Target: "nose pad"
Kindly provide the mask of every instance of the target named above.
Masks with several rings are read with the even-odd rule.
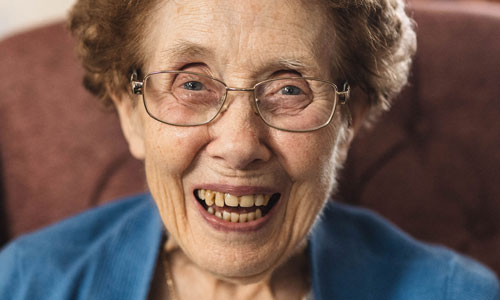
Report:
[[[256,98],[255,93],[253,90],[247,89],[241,89],[231,88],[227,91],[230,91],[250,92],[252,93],[252,98],[251,100],[252,104],[252,108],[255,115],[260,115],[258,110],[257,105],[260,100]],[[223,100],[224,102],[222,107],[219,112],[219,115],[222,115],[228,109],[229,105],[228,97],[228,93],[226,93]]]
[[[228,97],[226,96],[228,96],[227,91],[220,101],[222,102],[222,106],[217,113],[215,119],[219,119],[224,113],[228,109],[229,105]]]
[[[229,105],[228,101],[225,101],[221,109],[219,114],[223,114],[226,110],[227,111]]]
[[[260,101],[257,97],[256,99],[255,92],[252,93],[253,98],[252,105],[253,110],[256,115],[260,115],[259,111],[257,107],[257,106]]]
[[[263,141],[266,135],[265,130],[265,125],[261,125],[261,119],[252,115],[252,110],[257,114],[257,110],[254,99],[250,100],[253,104],[247,103],[250,99],[237,99],[248,97],[248,93],[244,96],[240,95],[225,99],[220,111],[219,118],[225,111],[227,116],[213,123],[210,128],[210,132],[212,139],[206,148],[208,155],[219,160],[218,161],[225,167],[236,170],[243,170],[257,162],[268,161],[272,155],[270,150]],[[232,109],[228,109],[230,105],[233,105]],[[246,91],[237,90],[240,92],[248,92]],[[252,108],[247,105],[251,104]]]

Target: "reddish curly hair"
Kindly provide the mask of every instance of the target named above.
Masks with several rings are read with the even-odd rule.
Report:
[[[337,56],[334,65],[337,72],[353,86],[358,86],[368,95],[367,104],[371,110],[367,118],[373,119],[390,106],[390,101],[406,83],[412,59],[416,49],[416,40],[413,23],[404,10],[404,0],[320,0],[325,4],[330,15],[335,34],[334,40]],[[148,16],[160,2],[159,0],[78,0],[70,12],[69,21],[69,28],[78,41],[77,51],[85,70],[84,84],[87,89],[97,96],[107,105],[111,104],[111,95],[129,91],[129,77],[132,69],[141,69],[145,62],[141,45],[141,36],[147,26]]]

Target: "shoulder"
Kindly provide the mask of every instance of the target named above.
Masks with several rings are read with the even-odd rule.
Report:
[[[336,203],[328,203],[311,233],[310,249],[312,264],[318,283],[317,289],[327,293],[333,293],[340,298],[381,299],[499,299],[499,283],[494,273],[480,264],[456,253],[444,247],[426,244],[415,240],[375,213],[369,210]],[[331,290],[337,284],[342,284],[344,293]],[[332,288],[324,288],[327,284]]]
[[[11,243],[4,251],[13,248],[27,255],[39,256],[41,254],[48,254],[52,256],[63,254],[69,254],[78,255],[78,253],[87,253],[89,249],[89,245],[97,245],[117,236],[116,235],[128,226],[141,225],[129,223],[144,222],[145,220],[139,216],[151,213],[149,209],[151,203],[147,195],[140,195],[115,201],[89,210],[75,216],[69,218],[30,234],[22,236]]]
[[[156,214],[153,203],[148,195],[141,195],[113,202],[73,217],[34,233],[20,237],[8,245],[0,253],[0,299],[33,299],[37,298],[64,299],[75,297],[75,292],[79,295],[92,291],[91,286],[99,283],[107,269],[123,267],[118,259],[136,255],[147,257],[155,256],[155,249],[147,249],[155,247],[141,247],[136,243],[141,242],[153,244],[161,237],[161,222]],[[141,272],[147,272],[147,270],[135,270]],[[78,283],[86,283],[79,287]]]

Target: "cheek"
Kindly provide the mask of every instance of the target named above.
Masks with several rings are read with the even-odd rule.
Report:
[[[206,144],[207,132],[200,127],[185,128],[172,126],[161,124],[157,122],[159,124],[153,124],[146,130],[145,139],[146,163],[153,167],[153,165],[166,175],[182,175],[186,169],[190,166],[199,151]]]
[[[181,233],[189,232],[189,223],[187,219],[187,214],[185,202],[185,196],[183,188],[183,177],[185,172],[189,168],[199,152],[205,146],[207,139],[206,130],[200,127],[184,128],[171,126],[158,123],[145,128],[145,161],[146,175],[149,189],[153,196],[164,224],[169,232],[182,244],[194,243],[189,237],[181,239]]]
[[[297,240],[301,239],[309,230],[329,195],[333,186],[335,185],[336,170],[339,166],[338,153],[337,146],[342,138],[342,130],[332,125],[320,130],[306,134],[297,135],[293,140],[293,146],[289,146],[284,152],[283,156],[289,173],[292,177],[294,183],[291,190],[288,205],[289,218],[285,221],[291,229],[291,233]]]
[[[325,175],[331,176],[333,169],[335,160],[334,159],[335,146],[337,139],[336,131],[328,127],[318,131],[307,133],[299,133],[275,132],[274,138],[276,151],[281,164],[288,174],[293,182],[309,181],[314,180]]]

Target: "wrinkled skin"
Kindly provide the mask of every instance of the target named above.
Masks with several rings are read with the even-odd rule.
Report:
[[[284,132],[266,126],[252,108],[252,93],[233,92],[228,95],[229,106],[219,117],[207,125],[192,127],[178,127],[162,124],[148,116],[141,102],[134,106],[134,101],[141,101],[140,97],[131,100],[129,94],[115,98],[123,129],[134,156],[145,161],[147,181],[168,232],[182,249],[183,257],[205,275],[239,286],[268,281],[274,270],[303,249],[304,240],[334,184],[334,174],[347,149],[353,134],[338,108],[331,125],[317,131],[305,133]],[[164,3],[154,12],[146,31],[144,46],[147,62],[144,73],[161,70],[185,70],[209,74],[222,80],[231,87],[252,87],[256,82],[278,76],[312,76],[334,81],[332,72],[336,46],[332,44],[334,31],[321,5],[303,1],[227,1],[171,1]],[[265,187],[281,194],[278,210],[261,229],[245,232],[222,231],[209,226],[196,207],[193,190],[207,184],[214,184],[230,187],[248,186]],[[169,50],[188,44],[202,47],[202,51],[178,53]],[[286,68],[278,62],[283,59],[302,62],[303,67]]]

